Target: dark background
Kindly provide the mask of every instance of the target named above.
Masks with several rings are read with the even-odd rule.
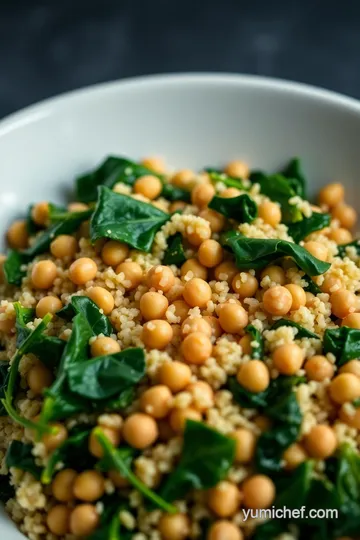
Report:
[[[91,84],[130,76],[155,73],[189,71],[218,71],[252,73],[306,82],[338,91],[359,98],[360,94],[360,2],[356,0],[249,0],[245,2],[241,0],[100,0],[55,0],[44,2],[33,0],[0,0],[0,117],[49,96]]]

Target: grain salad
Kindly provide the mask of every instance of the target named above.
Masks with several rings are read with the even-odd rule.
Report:
[[[329,183],[320,192],[315,205],[308,201],[306,181],[298,158],[276,173],[251,170],[243,161],[233,161],[221,169],[168,171],[160,158],[146,158],[140,164],[120,157],[108,157],[98,168],[76,179],[74,200],[66,208],[46,201],[31,205],[25,219],[13,222],[7,231],[8,253],[1,257],[0,312],[0,499],[10,517],[29,540],[148,540],[206,539],[211,540],[326,540],[355,539],[360,532],[360,244],[353,235],[358,215],[347,202],[342,183]],[[304,514],[275,520],[258,511],[285,507],[293,509],[337,509],[337,518],[308,519]]]

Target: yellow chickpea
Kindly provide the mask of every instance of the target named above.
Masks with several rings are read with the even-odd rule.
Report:
[[[156,199],[160,194],[162,190],[162,184],[159,178],[155,176],[151,175],[144,175],[146,176],[139,177],[136,181],[133,188],[134,192],[143,196],[151,200]]]
[[[270,507],[274,500],[276,491],[273,481],[267,476],[259,474],[251,477],[245,480],[242,486],[244,507],[245,506],[252,509],[264,509]]]
[[[36,315],[38,318],[42,318],[48,313],[54,314],[61,309],[63,305],[61,301],[58,297],[54,296],[46,296],[39,300],[36,306]]]
[[[234,277],[232,281],[232,287],[235,293],[237,293],[241,299],[253,297],[256,293],[258,289],[259,285],[258,281],[255,276],[247,272],[240,272],[242,273],[237,273]]]
[[[219,520],[212,524],[208,532],[207,536],[207,540],[244,540],[244,536],[242,531],[235,524],[230,521],[224,520]]]
[[[157,385],[150,388],[143,393],[140,399],[140,407],[143,412],[157,419],[165,418],[168,414],[171,409],[172,405],[172,394],[168,386],[164,385]]]
[[[39,262],[38,262],[33,266],[31,276],[32,283],[35,288],[42,289],[47,289],[51,288],[57,276],[57,267],[52,261],[48,260],[44,260]]]
[[[196,316],[187,317],[183,322],[181,329],[183,337],[195,332],[199,332],[204,334],[210,338],[212,334],[212,330],[208,322],[204,318],[199,316],[195,317]]]
[[[283,458],[285,462],[285,470],[292,470],[308,459],[308,456],[305,450],[301,445],[297,443],[293,443],[293,444],[289,446],[283,454]]]
[[[142,159],[141,164],[146,168],[158,174],[162,174],[166,172],[164,160],[160,157],[156,156],[150,156]]]
[[[273,282],[279,285],[285,285],[286,281],[285,273],[283,269],[279,266],[275,265],[273,265],[266,267],[261,273],[261,281],[265,278],[269,278],[271,282]]]
[[[308,379],[320,382],[333,377],[334,373],[334,369],[333,365],[329,362],[325,356],[319,355],[315,355],[306,361],[304,368]]]
[[[306,293],[303,288],[298,285],[294,284],[287,284],[289,285],[285,285],[285,287],[290,293],[292,297],[292,301],[291,310],[292,311],[298,310],[301,307],[306,305]]]
[[[351,313],[355,312],[357,307],[357,299],[356,295],[352,292],[345,289],[339,289],[331,294],[330,299],[332,309],[332,313],[337,317],[343,319]]]
[[[331,274],[326,274],[324,278],[323,284],[321,286],[321,290],[326,293],[330,294],[342,288],[342,284],[341,279]]]
[[[331,230],[328,235],[329,239],[335,242],[339,245],[343,245],[351,242],[352,240],[352,235],[350,231],[344,228],[341,227],[336,229],[331,229]]]
[[[120,347],[119,343],[112,338],[108,337],[99,337],[95,339],[97,340],[92,341],[90,349],[92,357],[102,356],[114,354],[120,352]]]
[[[169,420],[170,426],[175,433],[181,433],[184,431],[187,420],[191,420],[200,422],[202,419],[201,413],[194,408],[173,408],[169,416]]]
[[[360,378],[360,360],[354,359],[356,360],[353,360],[349,361],[345,364],[339,369],[339,373],[350,373]]]
[[[217,339],[222,335],[223,331],[220,324],[219,319],[214,316],[204,316],[203,319],[210,325],[211,331],[211,335]]]
[[[183,300],[176,300],[171,304],[170,309],[172,305],[176,309],[174,310],[174,314],[176,317],[180,317],[180,323],[181,325],[186,318],[187,318],[189,309],[190,309],[189,305]]]
[[[152,416],[142,413],[134,413],[127,417],[124,422],[123,429],[123,436],[126,442],[131,446],[138,449],[144,449],[152,445],[158,439],[158,428],[156,422]]]
[[[245,309],[239,304],[230,302],[226,302],[221,308],[219,314],[219,321],[222,328],[225,332],[230,333],[239,333],[248,323],[248,315]]]
[[[244,178],[242,179],[248,178],[249,174],[250,171],[248,165],[243,161],[239,160],[236,160],[229,162],[226,166],[224,170],[225,174],[230,175],[228,176],[239,178]]]
[[[104,453],[102,445],[99,443],[97,438],[95,434],[94,428],[91,432],[89,439],[88,445],[89,451],[92,455],[98,458],[102,458]],[[110,428],[106,426],[100,426],[101,431],[107,438],[111,443],[115,447],[119,446],[121,440],[121,436],[119,431],[115,429]],[[97,430],[100,428],[98,426]]]
[[[7,240],[11,248],[18,249],[23,249],[27,247],[29,238],[27,227],[27,224],[25,220],[17,220],[12,223],[7,232]]]
[[[165,293],[165,295],[170,303],[176,301],[174,300],[178,300],[182,299],[182,296],[184,285],[182,281],[179,277],[175,277],[174,284],[169,291]]]
[[[200,247],[199,245],[198,256],[199,260],[202,265],[208,268],[212,268],[219,265],[221,263],[223,256],[223,250],[219,242],[209,239],[201,243]]]
[[[238,269],[233,261],[224,261],[215,268],[214,273],[215,277],[217,281],[226,281],[231,284],[233,280],[238,273]]]
[[[208,491],[208,498],[207,502],[210,509],[219,517],[229,517],[235,514],[240,505],[241,497],[238,487],[234,484],[228,481],[222,481],[216,486]]]
[[[236,443],[236,448],[235,461],[239,463],[249,463],[253,458],[255,452],[256,444],[256,438],[253,432],[248,429],[244,428],[239,428],[231,434],[231,437],[235,439]]]
[[[133,289],[137,287],[141,283],[143,276],[143,272],[141,267],[138,263],[134,262],[123,262],[116,267],[116,274],[120,274],[120,273],[124,274],[124,279],[123,286],[127,289]]]
[[[144,324],[142,334],[142,339],[146,347],[153,349],[164,349],[171,341],[173,337],[173,328],[167,321],[163,320],[158,320],[154,319]]]
[[[193,186],[195,176],[194,172],[188,169],[184,169],[177,172],[172,176],[171,181],[175,186],[182,188],[189,189]]]
[[[93,280],[95,277],[98,269],[96,263],[91,259],[86,257],[82,257],[74,261],[71,265],[69,269],[69,275],[70,279],[74,284],[79,285],[83,285],[89,281]]]
[[[185,361],[189,364],[201,365],[211,356],[212,350],[212,344],[208,336],[202,333],[198,332],[194,332],[186,336],[182,343],[181,349]]]
[[[52,452],[57,448],[67,439],[68,435],[67,428],[66,430],[65,426],[59,423],[54,423],[50,426],[56,428],[56,432],[52,434],[48,433],[43,435],[42,439],[42,443],[43,443],[47,452]]]
[[[287,314],[290,310],[293,302],[293,298],[289,290],[279,284],[266,290],[263,296],[263,301],[264,309],[268,312],[273,315],[283,315]]]
[[[189,306],[194,307],[205,307],[208,302],[211,298],[212,293],[211,289],[209,285],[206,281],[199,278],[193,278],[186,283],[184,287],[183,293],[183,297]]]
[[[38,203],[34,205],[31,211],[31,217],[32,219],[37,225],[42,226],[46,226],[48,222],[49,216],[49,207],[48,202],[44,201]]]
[[[304,440],[305,449],[312,458],[321,459],[326,459],[332,455],[335,451],[337,446],[337,441],[335,433],[333,429],[329,426],[321,424],[317,424],[319,425],[314,426],[311,430],[306,436]]]
[[[258,209],[258,213],[259,217],[263,219],[263,221],[273,227],[276,227],[281,222],[282,216],[280,206],[276,203],[269,201],[265,201],[259,205]]]
[[[73,509],[70,516],[70,529],[71,533],[77,536],[83,537],[88,536],[94,532],[98,526],[100,519],[97,511],[94,505],[88,504],[80,504]]]
[[[169,207],[169,212],[172,213],[176,212],[176,211],[180,210],[182,211],[186,207],[186,203],[183,201],[176,201],[172,203],[171,203]]]
[[[140,310],[143,317],[147,320],[161,319],[164,317],[169,305],[167,298],[163,295],[159,293],[155,292],[147,292],[141,297],[140,302]]]
[[[69,531],[70,525],[70,519],[71,509],[64,505],[56,505],[49,510],[47,516],[46,521],[48,528],[50,532],[58,536],[62,536],[66,535]]]
[[[93,470],[83,471],[84,472],[79,473],[74,482],[73,491],[76,498],[86,502],[93,502],[101,498],[105,491],[104,477],[97,471]]]
[[[80,202],[73,202],[69,204],[67,208],[69,212],[83,212],[89,209],[89,207],[87,204]]]
[[[356,223],[357,219],[357,214],[354,208],[344,203],[341,203],[336,205],[336,206],[332,208],[332,215],[333,219],[337,219],[342,227],[348,229],[352,229]]]
[[[13,314],[7,314],[6,318],[1,320],[0,318],[0,331],[10,335],[13,331],[15,326],[15,314],[11,313]],[[0,310],[0,314],[4,314],[5,313],[7,308],[5,307],[1,307]]]
[[[204,208],[204,209],[200,211],[199,216],[209,222],[209,225],[212,233],[218,233],[222,231],[225,225],[226,221],[225,217],[221,214],[217,212],[214,210],[208,208]]]
[[[241,385],[249,391],[255,393],[263,392],[269,386],[270,382],[270,376],[269,371],[265,363],[259,360],[250,360],[250,361],[241,365],[237,373],[237,380],[239,383]]]
[[[80,226],[77,233],[77,237],[78,239],[85,238],[89,238],[90,236],[90,221],[88,220],[84,221],[83,221]]]
[[[220,196],[223,198],[233,198],[237,197],[241,195],[241,191],[238,189],[234,187],[230,187],[228,188],[227,188],[220,193]]]
[[[206,207],[215,195],[215,189],[212,184],[208,183],[199,184],[192,189],[191,198],[192,204],[200,208]]]
[[[206,240],[210,239],[211,235],[211,229],[209,224],[206,222],[196,227],[191,229],[191,231],[186,231],[186,238],[191,245],[197,247],[201,245]]]
[[[207,268],[201,264],[198,260],[193,258],[194,259],[188,259],[181,267],[181,276],[184,277],[190,272],[192,273],[192,277],[194,277],[202,279],[206,281],[207,280],[208,272]]]
[[[360,430],[360,407],[354,408],[354,410],[350,412],[346,406],[347,405],[343,405],[340,410],[339,415],[340,420],[344,423],[353,428]]]
[[[342,404],[346,402],[350,402],[356,399],[360,398],[360,378],[352,373],[345,373],[338,374],[331,382],[329,388],[329,392],[332,399],[335,403]]]
[[[339,183],[331,183],[322,188],[319,194],[319,200],[320,204],[323,204],[331,208],[337,205],[338,203],[343,201],[345,195],[344,186]]]
[[[201,412],[205,412],[209,408],[213,407],[214,403],[214,393],[212,388],[207,382],[203,381],[198,381],[193,383],[186,387],[186,392],[189,392],[192,396],[192,406]]]
[[[110,240],[106,242],[101,251],[101,256],[104,263],[110,266],[117,266],[121,264],[128,257],[129,253],[129,248],[127,244],[119,242],[115,240]]]
[[[188,365],[178,361],[176,361],[163,363],[159,370],[159,382],[167,386],[172,392],[176,393],[182,390],[190,383],[191,377],[191,371]]]
[[[303,247],[311,254],[316,258],[323,261],[326,261],[328,256],[328,248],[324,245],[319,242],[313,241],[307,241],[309,242],[305,242]]]
[[[346,326],[351,328],[360,329],[360,313],[351,313],[348,315],[344,317],[342,321],[341,326]]]
[[[189,518],[184,514],[177,513],[179,514],[163,514],[159,521],[158,528],[160,533],[163,540],[185,540],[189,535],[190,531],[190,527]]]
[[[71,469],[63,469],[56,475],[53,481],[51,486],[53,495],[58,501],[63,502],[69,502],[74,499],[73,486],[78,474],[75,470]]]
[[[297,345],[293,343],[285,344],[278,347],[275,350],[272,357],[274,366],[281,374],[288,375],[292,375],[296,374],[298,370],[302,367],[304,360],[304,353],[302,349]]]
[[[128,487],[129,483],[128,479],[113,469],[112,471],[109,471],[108,475],[115,487],[120,488]]]
[[[62,259],[66,257],[73,258],[77,252],[78,246],[77,240],[73,236],[67,235],[59,235],[51,242],[50,247],[50,252],[55,258]]]
[[[109,315],[114,307],[114,299],[111,293],[102,287],[96,286],[90,288],[87,292],[87,296],[102,310],[105,315]]]
[[[175,281],[175,277],[172,271],[168,266],[158,265],[153,267],[149,270],[147,278],[148,286],[164,292],[168,292],[173,286]]]
[[[251,335],[247,334],[246,335],[242,337],[239,341],[239,345],[241,346],[243,355],[250,355],[252,351],[252,347],[251,345],[252,339]]]
[[[30,389],[36,395],[41,395],[44,389],[49,387],[52,383],[54,378],[52,372],[44,365],[39,361],[27,372],[27,383]]]

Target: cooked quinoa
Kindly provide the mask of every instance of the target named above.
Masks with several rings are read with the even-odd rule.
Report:
[[[198,173],[186,169],[170,173],[159,158],[148,158],[139,163],[110,156],[95,170],[77,179],[74,201],[65,208],[41,201],[30,207],[27,218],[13,223],[6,232],[10,252],[1,258],[0,357],[0,498],[10,516],[29,540],[121,540],[184,540],[188,538],[215,540],[298,540],[355,539],[360,531],[360,246],[353,236],[357,215],[345,201],[344,187],[338,182],[323,187],[315,207],[307,200],[305,179],[297,158],[276,175],[251,170],[241,160],[228,163],[224,170],[206,169]],[[255,511],[285,507],[337,509],[339,516],[312,520],[297,516],[271,520]]]

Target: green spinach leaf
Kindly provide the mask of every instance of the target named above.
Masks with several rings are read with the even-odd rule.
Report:
[[[176,201],[181,200],[185,202],[190,202],[191,198],[191,192],[181,188],[180,188],[172,184],[167,182],[163,182],[163,186],[161,196],[168,200],[172,202]]]
[[[100,523],[95,532],[91,534],[88,540],[131,540],[135,532],[124,530],[121,525],[119,517],[119,513],[124,510],[131,510],[128,501],[120,498],[118,494],[108,495],[101,499],[104,509],[101,515]]]
[[[287,165],[280,173],[283,176],[288,179],[289,184],[296,194],[297,195],[306,200],[306,187],[307,182],[303,173],[301,165],[299,158],[293,158]]]
[[[360,330],[344,326],[336,329],[326,329],[324,334],[323,343],[323,348],[325,353],[332,353],[336,358],[336,364],[340,367],[349,361],[360,357]]]
[[[316,334],[310,331],[299,324],[293,321],[286,319],[279,319],[271,326],[271,330],[275,330],[280,327],[285,326],[289,326],[297,329],[298,330],[296,334],[295,335],[295,339],[307,338],[320,339],[320,337]]]
[[[308,285],[304,286],[304,290],[313,294],[316,296],[317,294],[321,294],[322,292],[321,290],[311,278],[310,276],[304,274],[303,279],[307,281]]]
[[[66,306],[56,313],[58,316],[67,320],[72,320],[75,315],[79,313],[82,313],[91,329],[92,335],[96,336],[102,334],[109,337],[113,330],[108,317],[101,313],[97,305],[92,300],[85,296],[78,296],[74,295]]]
[[[5,278],[8,284],[21,285],[22,280],[26,273],[24,266],[28,264],[29,258],[24,254],[14,250],[9,250],[5,261],[3,267]]]
[[[181,233],[177,233],[169,239],[168,246],[163,259],[163,264],[167,265],[171,265],[173,264],[179,267],[186,261],[186,258],[182,242],[182,237]]]
[[[10,444],[7,451],[5,459],[6,465],[8,468],[13,467],[21,470],[30,473],[38,480],[40,479],[40,474],[41,468],[37,466],[35,462],[35,458],[32,453],[32,444],[26,444],[16,440],[12,440]]]
[[[313,232],[320,230],[330,225],[331,217],[330,215],[325,213],[314,212],[310,217],[303,217],[303,219],[294,223],[290,223],[288,226],[288,234],[293,238],[295,243],[298,243]]]
[[[247,390],[242,386],[238,382],[235,376],[233,376],[228,378],[227,384],[228,388],[232,394],[235,401],[242,407],[252,409],[259,409],[266,408],[268,401],[269,392],[270,392],[269,388],[262,392],[256,393],[251,392]]]
[[[231,198],[227,198],[219,196],[214,196],[210,202],[208,207],[229,218],[236,220],[241,223],[250,223],[257,217],[258,211],[257,205],[253,199],[246,194]]]
[[[228,187],[234,187],[240,190],[248,191],[249,188],[244,184],[241,178],[231,177],[225,173],[219,170],[212,168],[205,168],[204,170],[207,172],[212,182],[215,183],[221,182]]]
[[[248,325],[245,329],[245,330],[251,337],[253,342],[256,342],[257,346],[251,346],[252,351],[250,356],[254,359],[262,359],[264,355],[264,341],[262,336],[259,330],[252,325]]]

